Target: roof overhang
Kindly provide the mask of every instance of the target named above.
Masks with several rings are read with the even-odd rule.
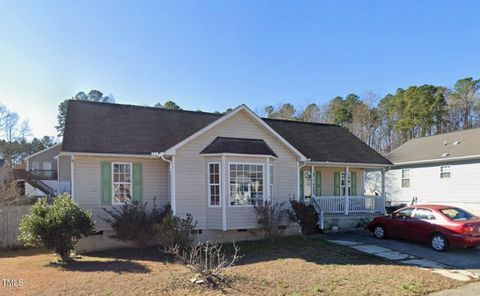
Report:
[[[165,153],[167,155],[175,155],[177,149],[211,129],[216,126],[222,123],[241,111],[244,111],[255,121],[281,142],[298,157],[300,161],[306,161],[308,158],[281,136],[258,116],[246,106],[247,105],[242,104],[223,116],[208,125],[187,138],[166,150]]]
[[[347,167],[366,168],[387,168],[393,166],[390,164],[384,164],[366,163],[362,163],[340,162],[318,161],[305,161],[301,164],[305,166],[311,165],[315,166],[334,167],[344,167],[349,166]]]
[[[209,157],[218,157],[222,156],[233,157],[245,157],[260,158],[264,158],[277,159],[278,157],[272,155],[256,154],[247,154],[229,153],[201,153],[200,156]]]
[[[100,153],[80,152],[62,152],[58,155],[61,156],[81,156],[102,157],[111,157],[142,158],[158,158],[159,156],[155,154],[147,155],[149,154],[128,154],[108,153]]]
[[[425,160],[413,161],[409,161],[393,163],[394,166],[402,166],[409,165],[426,164],[434,163],[447,162],[451,162],[465,160],[469,160],[480,159],[480,155],[470,155],[468,156],[454,157]]]
[[[45,152],[55,148],[61,145],[62,145],[61,141],[60,143],[54,145],[50,147],[37,152],[33,154],[26,157],[25,156],[25,160],[27,160],[37,155],[39,155]]]

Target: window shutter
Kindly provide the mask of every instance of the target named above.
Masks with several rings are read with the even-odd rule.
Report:
[[[317,196],[321,196],[321,172],[317,172],[319,171],[315,172],[315,195]]]
[[[357,173],[353,172],[351,174],[351,194],[352,196],[356,196],[357,194],[357,189],[356,174]]]
[[[303,201],[304,199],[304,172],[302,171],[300,171],[300,200]]]
[[[101,204],[104,205],[111,205],[112,201],[112,169],[111,162],[101,162]]]
[[[132,201],[141,202],[142,202],[143,198],[143,190],[142,186],[143,182],[142,178],[143,176],[142,172],[143,166],[141,163],[134,163],[133,166],[133,171],[132,178],[133,176],[132,184],[133,188],[132,193],[133,191]]]
[[[334,172],[334,195],[336,196],[340,196],[340,173],[338,172]]]

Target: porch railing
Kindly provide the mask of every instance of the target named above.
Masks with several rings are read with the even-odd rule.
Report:
[[[343,213],[347,215],[350,213],[384,213],[385,209],[385,201],[384,197],[380,196],[318,196],[314,197],[315,201],[325,214],[336,214]]]

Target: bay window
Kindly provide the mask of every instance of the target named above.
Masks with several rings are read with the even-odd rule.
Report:
[[[251,206],[263,203],[264,199],[264,175],[263,164],[262,164],[229,163],[229,190],[230,206]]]

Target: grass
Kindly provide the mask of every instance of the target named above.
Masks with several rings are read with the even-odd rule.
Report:
[[[300,237],[283,237],[273,244],[263,241],[239,243],[244,258],[229,272],[229,284],[217,290],[211,290],[205,287],[191,284],[189,280],[193,276],[187,268],[174,263],[172,259],[163,255],[154,248],[141,251],[127,249],[96,253],[80,256],[75,263],[64,264],[52,263],[55,259],[54,255],[38,250],[22,250],[0,253],[0,278],[10,278],[23,279],[24,283],[23,287],[2,287],[0,281],[0,295],[168,295],[425,295],[432,292],[461,285],[461,283],[419,268],[400,265],[361,253],[349,248],[333,245],[319,238],[305,240]]]

